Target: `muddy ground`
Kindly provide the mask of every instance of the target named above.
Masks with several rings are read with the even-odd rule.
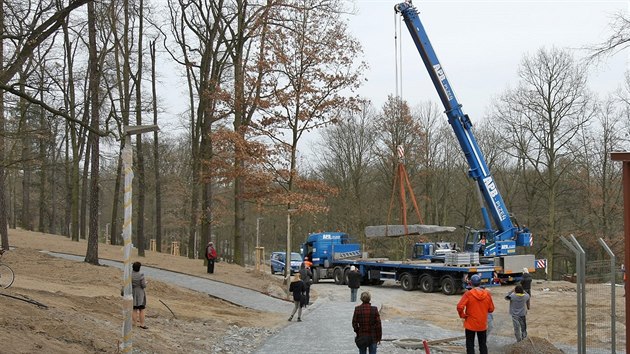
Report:
[[[45,250],[81,255],[85,255],[86,241],[74,242],[65,237],[11,229],[9,235],[12,250],[2,256],[2,262],[9,264],[16,273],[15,284],[1,293],[34,300],[47,306],[43,307],[0,295],[0,307],[3,311],[0,321],[2,329],[0,333],[0,353],[77,353],[116,352],[121,338],[122,314],[120,291],[122,272],[117,268],[91,265],[57,258],[38,251]],[[150,353],[195,352],[219,352],[216,347],[237,328],[251,328],[254,332],[261,331],[260,340],[264,340],[264,330],[276,330],[287,324],[286,314],[260,312],[235,306],[227,302],[199,293],[148,279],[147,330],[133,329],[134,351]],[[538,280],[533,283],[532,309],[528,316],[529,334],[556,343],[574,346],[576,342],[576,303],[575,284],[562,281],[547,282]],[[196,275],[245,287],[276,296],[282,296],[282,278],[268,274],[256,272],[252,268],[217,262],[214,275],[207,274],[203,261],[146,251],[146,257],[138,257],[134,251],[133,260],[139,260],[145,265]],[[398,297],[390,299],[384,310],[384,318],[405,316],[428,321],[443,328],[457,330],[462,328],[461,320],[457,317],[455,307],[460,296],[446,296],[439,293],[425,294],[418,291],[406,292],[401,290]],[[589,298],[588,305],[594,315],[601,311],[601,316],[586,324],[589,330],[596,332],[605,327],[611,316],[605,313],[607,305],[606,286],[589,284],[590,292],[601,292],[602,296]],[[508,288],[491,288],[497,308],[498,325],[494,333],[508,337],[512,336],[511,322],[507,316],[508,302],[502,299]],[[622,292],[620,288],[617,305],[619,317],[617,327],[618,347],[625,344],[625,321]],[[122,260],[121,246],[99,244],[99,258]],[[313,285],[313,298],[317,296],[317,285]],[[607,342],[602,334],[601,343]]]

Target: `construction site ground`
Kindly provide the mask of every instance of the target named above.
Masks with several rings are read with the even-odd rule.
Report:
[[[132,333],[135,353],[260,353],[305,352],[299,349],[309,348],[308,353],[356,353],[351,325],[352,310],[356,303],[349,302],[349,288],[326,281],[312,287],[312,304],[305,309],[301,322],[287,322],[291,305],[285,298],[282,277],[252,269],[222,262],[216,263],[215,274],[207,274],[203,261],[147,251],[145,257],[138,257],[134,251],[133,260],[142,261],[148,281],[147,331],[135,327]],[[0,295],[2,330],[0,334],[0,353],[52,352],[57,353],[116,353],[122,330],[121,269],[122,251],[120,246],[98,244],[102,267],[80,262],[85,253],[87,241],[74,242],[65,237],[11,229],[9,235],[12,248],[1,260],[15,269],[16,277],[13,287],[0,291],[6,295],[34,300],[46,307]],[[372,292],[373,304],[381,309],[384,333],[379,353],[408,353],[412,350],[396,347],[397,342],[428,340],[432,353],[463,353],[463,327],[455,309],[459,296],[446,296],[440,293],[425,294],[419,291],[405,292],[393,282],[379,287],[361,287]],[[495,302],[494,328],[489,339],[490,353],[576,353],[576,301],[575,284],[561,281],[534,280],[532,307],[527,319],[530,341],[515,343],[507,302],[503,298],[509,287],[491,288]],[[603,349],[611,339],[605,335],[607,299],[604,285],[588,284],[588,288],[603,296],[589,297],[587,311],[603,313],[601,319],[586,325],[589,332],[589,352],[611,352],[597,349],[599,343]],[[617,350],[625,349],[625,323],[623,290],[619,288],[617,300]],[[42,251],[79,255],[75,259],[65,259]]]

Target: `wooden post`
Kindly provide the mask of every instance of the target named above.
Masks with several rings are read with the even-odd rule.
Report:
[[[623,190],[624,212],[624,265],[628,270],[628,265],[630,265],[630,152],[613,152],[610,154],[612,161],[622,161],[622,182]],[[625,310],[626,318],[630,318],[630,296],[625,296]],[[629,294],[628,283],[624,281],[624,293]],[[630,338],[630,326],[626,326],[626,338]],[[630,345],[626,345],[626,354],[630,354]]]
[[[264,251],[264,247],[256,247],[255,252],[256,256],[255,263],[255,268],[257,272],[258,272],[262,271],[265,258]]]
[[[171,253],[172,255],[176,255],[179,256],[180,254],[180,252],[179,241],[174,241],[172,242]]]
[[[155,253],[156,249],[156,239],[151,239],[150,242],[150,251],[154,251]]]

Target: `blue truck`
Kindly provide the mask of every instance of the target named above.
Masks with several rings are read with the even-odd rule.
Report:
[[[312,263],[313,282],[317,283],[323,279],[333,279],[336,284],[342,285],[347,283],[347,275],[351,266],[355,266],[362,275],[362,284],[369,285],[380,285],[386,280],[392,280],[398,282],[404,290],[409,291],[419,289],[428,293],[438,290],[447,295],[457,294],[465,287],[471,275],[476,274],[481,276],[483,285],[488,286],[495,285],[498,268],[492,265],[483,265],[479,263],[478,253],[452,253],[452,257],[446,256],[443,262],[434,262],[429,259],[422,259],[403,261],[394,261],[384,258],[369,258],[361,250],[361,244],[353,243],[349,234],[342,232],[322,232],[310,234],[305,242],[301,246],[301,252],[303,257]],[[468,257],[464,260],[456,259],[458,257]],[[473,255],[477,255],[477,259],[470,259]],[[517,280],[511,277],[510,281]],[[531,269],[534,265],[532,260]]]

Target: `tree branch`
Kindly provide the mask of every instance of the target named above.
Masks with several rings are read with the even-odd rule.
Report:
[[[92,129],[89,125],[84,123],[80,120],[75,119],[71,117],[68,113],[54,108],[50,106],[46,103],[16,89],[10,86],[0,84],[0,89],[10,93],[27,100],[29,102],[37,105],[42,107],[47,111],[55,115],[60,116],[64,118],[68,121],[75,123],[98,135],[103,137],[109,135],[108,131],[103,132],[99,130]]]
[[[0,85],[6,85],[20,69],[27,59],[32,56],[34,50],[63,24],[64,19],[70,14],[70,12],[94,0],[76,0],[71,2],[68,6],[58,11],[32,31],[25,42],[25,45],[17,55],[14,62],[8,66],[6,70],[0,72]]]

